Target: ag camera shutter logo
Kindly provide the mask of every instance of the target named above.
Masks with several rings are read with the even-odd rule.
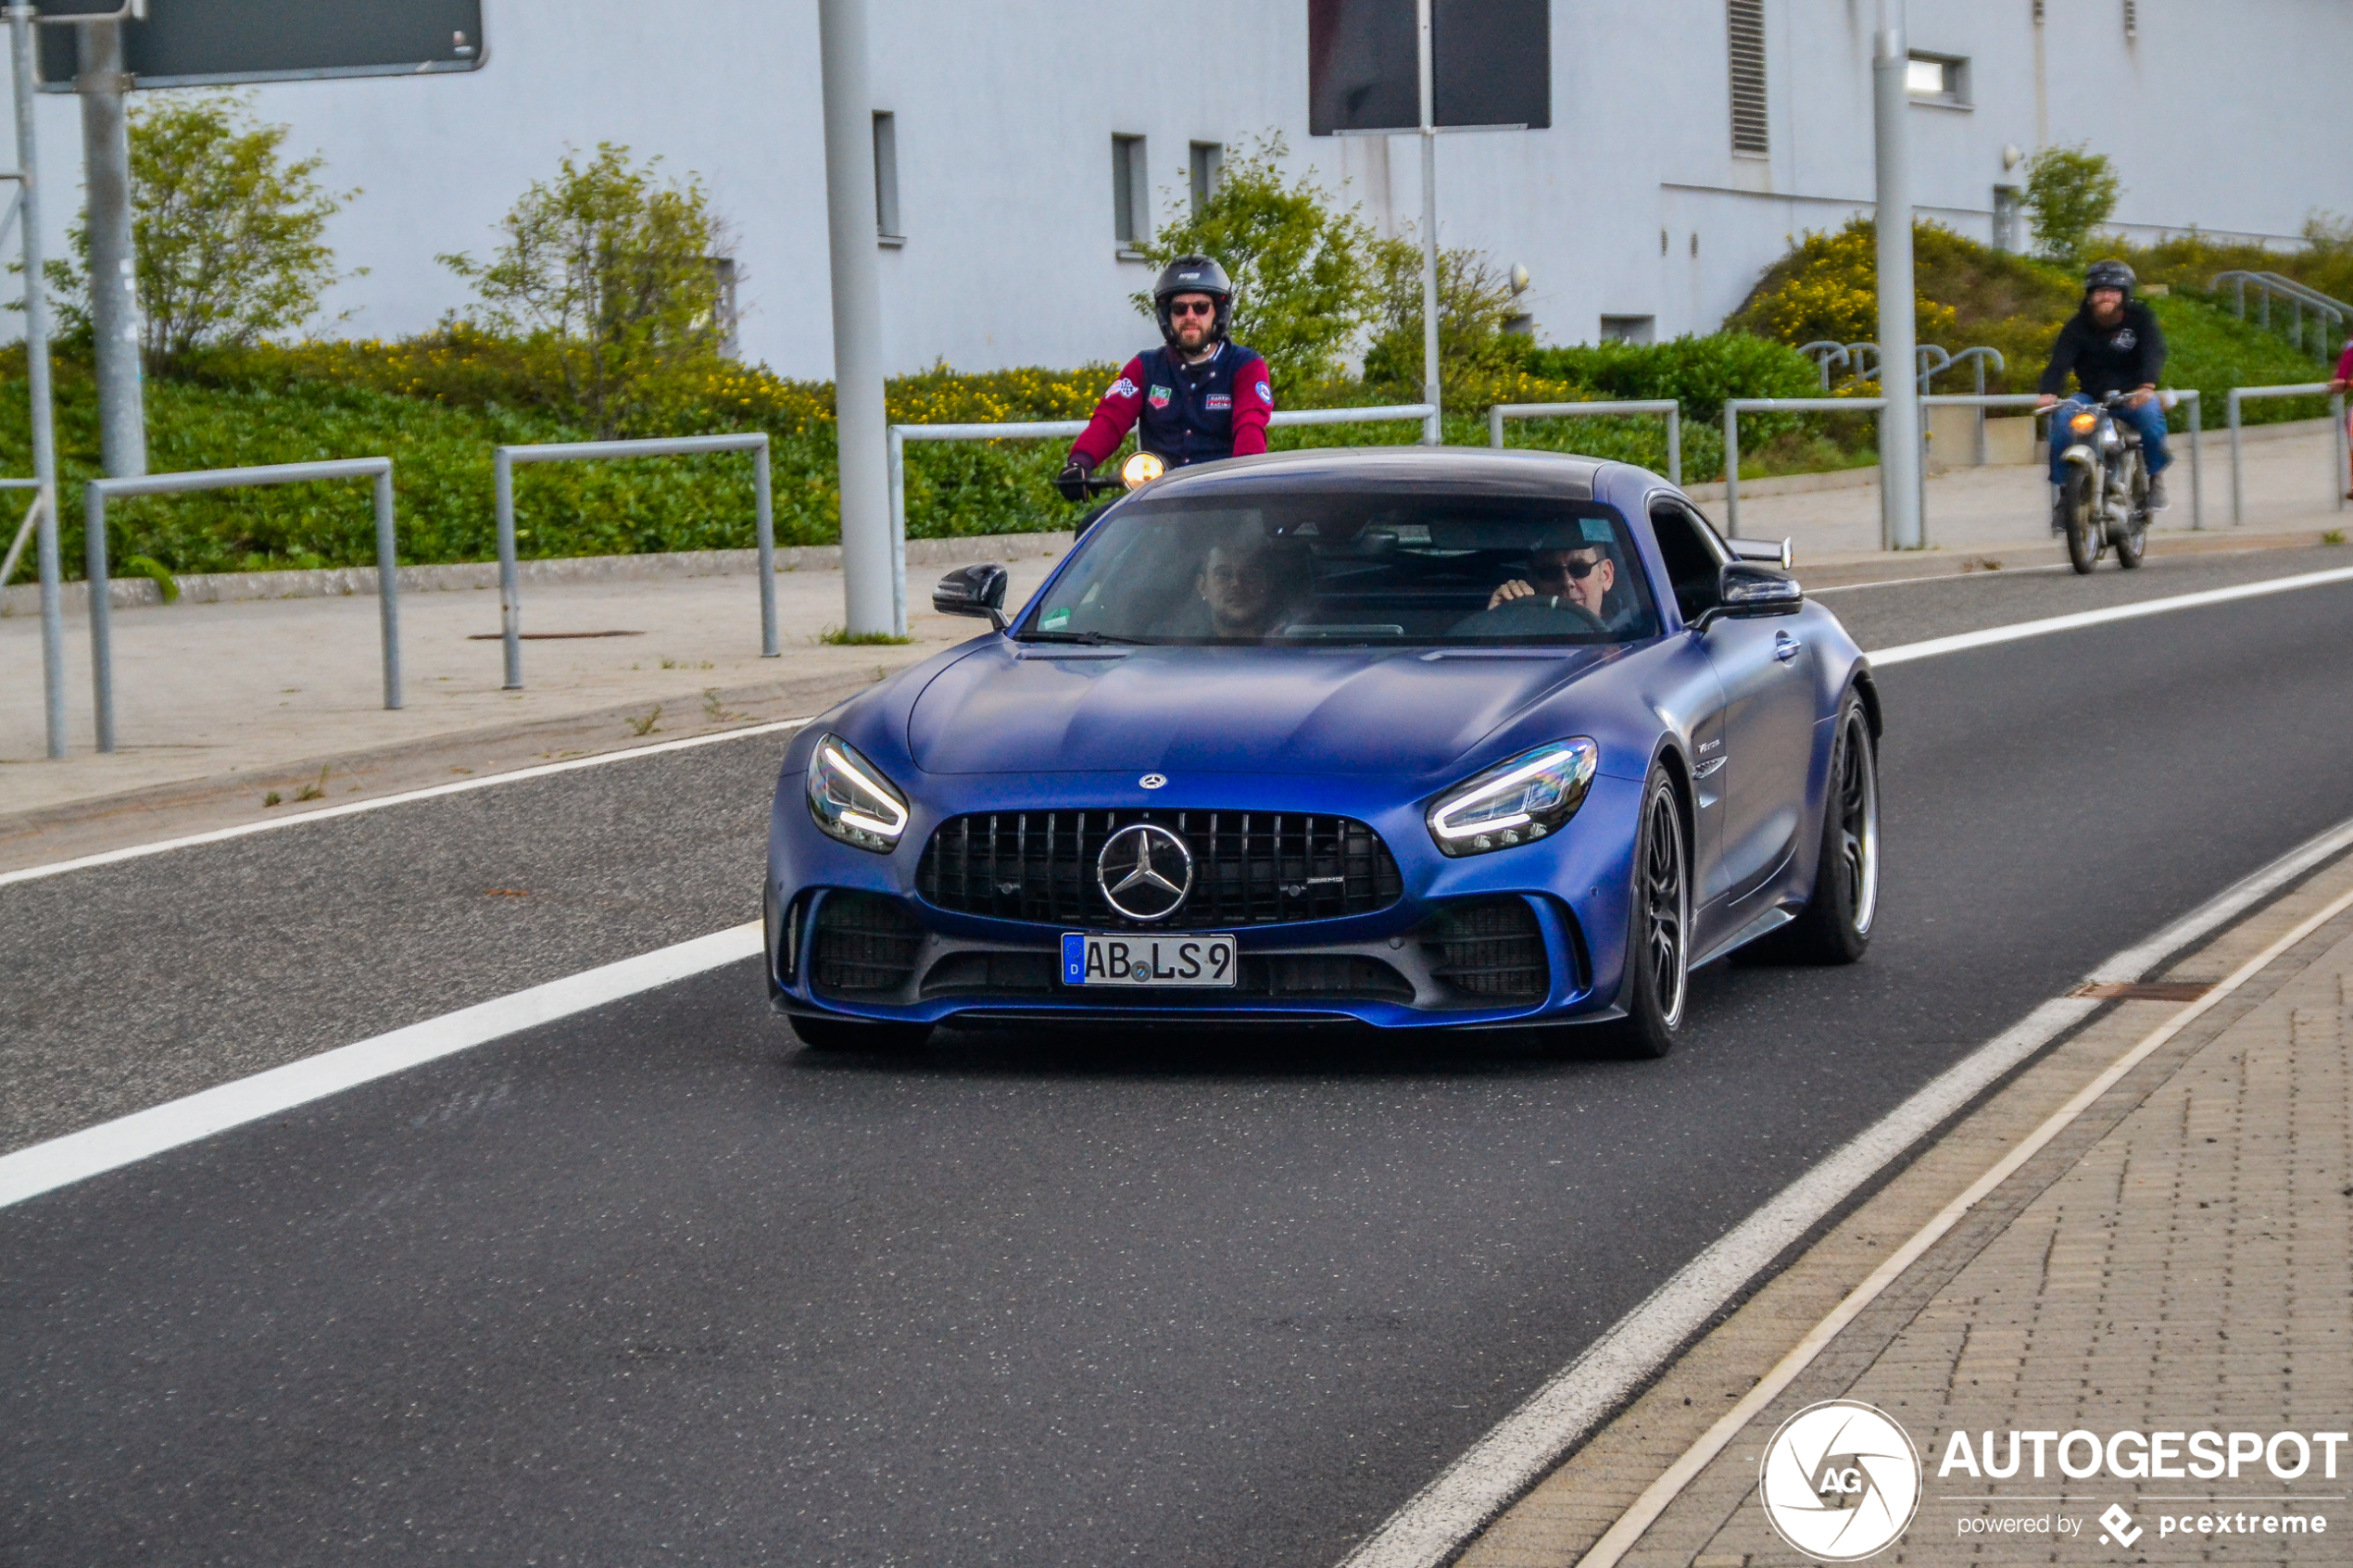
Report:
[[[1810,1406],[1790,1417],[1772,1436],[1760,1461],[1759,1497],[1771,1526],[1795,1550],[1825,1562],[1848,1562],[1870,1557],[1894,1543],[1910,1524],[1921,1496],[1923,1469],[1916,1449],[1902,1427],[1881,1411],[1860,1401],[1831,1400]]]

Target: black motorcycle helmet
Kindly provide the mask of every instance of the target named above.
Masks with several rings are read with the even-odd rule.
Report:
[[[2102,288],[2113,288],[2120,290],[2126,303],[2131,301],[2137,281],[2134,271],[2128,264],[2117,259],[2103,259],[2095,262],[2087,269],[2083,285],[2086,298],[2092,291]]]
[[[1231,315],[1232,288],[1227,274],[1215,259],[1198,254],[1176,257],[1162,271],[1152,292],[1156,320],[1165,342],[1173,347],[1176,342],[1167,306],[1172,297],[1181,294],[1205,294],[1213,299],[1215,309],[1209,341],[1223,342],[1227,337]]]

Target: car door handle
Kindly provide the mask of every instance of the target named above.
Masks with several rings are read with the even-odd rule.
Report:
[[[1804,644],[1785,632],[1777,632],[1775,636],[1774,658],[1785,664],[1795,658],[1803,647]]]

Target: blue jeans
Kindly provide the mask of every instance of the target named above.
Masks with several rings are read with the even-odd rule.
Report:
[[[2152,478],[2169,466],[2171,459],[2166,445],[2166,416],[2160,399],[2154,396],[2139,407],[2119,406],[2114,411],[2118,419],[2132,425],[2142,436],[2146,469]],[[2095,401],[2079,394],[2064,400],[2051,415],[2050,481],[2055,485],[2063,485],[2066,475],[2062,454],[2072,442],[2072,433],[2067,429],[2067,420],[2074,410],[2094,406]]]

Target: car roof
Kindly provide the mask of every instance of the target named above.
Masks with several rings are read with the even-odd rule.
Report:
[[[1603,460],[1540,451],[1507,451],[1456,447],[1395,446],[1311,448],[1252,456],[1175,470],[1148,487],[1153,497],[1210,497],[1223,493],[1244,494],[1295,484],[1327,490],[1465,489],[1486,495],[1539,495],[1571,500],[1592,500],[1596,475],[1608,464]]]

